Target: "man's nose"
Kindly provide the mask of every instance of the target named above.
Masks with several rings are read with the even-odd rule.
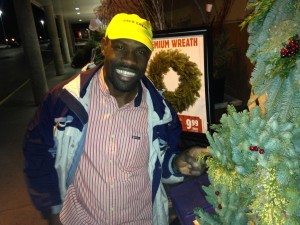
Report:
[[[123,55],[122,61],[127,64],[130,65],[135,65],[137,62],[137,58],[135,54],[133,53],[135,52],[129,51],[127,52],[125,52],[127,53]]]

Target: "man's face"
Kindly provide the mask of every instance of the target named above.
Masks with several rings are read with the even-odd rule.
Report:
[[[102,40],[102,49],[105,57],[104,64],[104,77],[107,84],[111,92],[117,93],[130,92],[135,92],[137,89],[138,83],[144,75],[151,53],[151,52],[146,46],[139,42],[129,39],[122,39],[110,40],[107,38]]]

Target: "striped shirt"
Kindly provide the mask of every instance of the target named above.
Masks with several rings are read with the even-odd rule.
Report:
[[[151,225],[152,217],[151,186],[148,171],[149,150],[148,129],[148,111],[146,101],[146,90],[143,86],[134,100],[119,109],[115,98],[110,95],[101,71],[100,76],[95,76],[92,82],[90,97],[89,118],[87,135],[83,153],[73,180],[68,189],[60,216],[61,222],[66,225]],[[141,98],[140,103],[137,101]]]

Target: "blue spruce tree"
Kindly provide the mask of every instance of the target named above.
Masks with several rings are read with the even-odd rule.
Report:
[[[210,144],[209,148],[212,157],[207,160],[209,180],[211,184],[207,187],[203,187],[207,195],[207,199],[215,208],[215,214],[209,214],[200,209],[195,209],[195,214],[198,222],[202,225],[300,225],[300,105],[300,4],[300,0],[249,0],[248,6],[254,8],[253,13],[245,19],[241,26],[248,25],[249,39],[249,45],[247,56],[255,66],[250,81],[253,92],[248,102],[249,110],[238,113],[233,106],[228,106],[228,113],[223,115],[219,125],[213,125],[214,134],[206,133]]]

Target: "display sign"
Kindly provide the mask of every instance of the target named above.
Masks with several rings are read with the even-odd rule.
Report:
[[[180,109],[178,115],[182,125],[183,131],[187,133],[187,135],[199,138],[199,134],[202,137],[209,129],[212,118],[212,105],[209,92],[210,88],[209,84],[210,62],[210,49],[208,43],[208,37],[209,33],[207,28],[196,28],[188,30],[171,30],[154,32],[154,49],[149,64],[153,63],[162,64],[167,63],[171,64],[165,66],[169,68],[167,72],[163,74],[163,84],[166,90],[171,93],[172,98],[169,102],[176,109]],[[185,81],[183,81],[189,74],[190,71],[195,71],[193,66],[197,67],[200,73],[195,73]],[[193,91],[194,86],[194,82],[199,82],[199,87],[197,91]],[[171,63],[163,58],[174,57],[174,61]],[[153,60],[161,55],[162,57],[158,62]],[[191,99],[195,99],[192,104],[186,103]],[[187,64],[191,64],[193,67],[186,67]],[[157,66],[153,69],[161,70]],[[199,78],[195,79],[196,74]],[[178,64],[181,68],[177,68]],[[164,97],[168,100],[168,96]],[[167,53],[171,54],[166,56]]]

